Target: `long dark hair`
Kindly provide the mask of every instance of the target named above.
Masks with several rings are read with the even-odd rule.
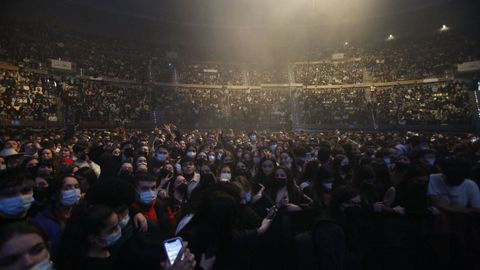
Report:
[[[271,181],[273,180],[275,171],[277,168],[276,160],[272,157],[263,157],[259,163],[258,162],[257,174],[254,178],[254,182],[258,184],[262,184],[266,186],[266,187],[271,185]],[[271,161],[272,162],[274,167],[272,175],[269,176],[265,175],[262,169],[262,164],[267,161]]]
[[[109,219],[114,212],[108,207],[100,204],[94,205],[81,204],[74,208],[71,217],[67,223],[59,245],[59,254],[58,263],[59,269],[85,269],[85,263],[91,243],[89,240],[89,235],[98,235],[105,226],[106,226]]]

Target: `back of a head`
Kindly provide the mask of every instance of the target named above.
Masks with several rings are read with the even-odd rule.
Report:
[[[439,161],[439,163],[442,173],[446,176],[447,184],[453,186],[460,185],[469,175],[471,168],[469,162],[463,159],[455,158],[450,158]]]
[[[131,239],[122,246],[119,252],[115,265],[115,269],[123,269],[127,270],[131,269],[144,270],[161,270],[161,262],[165,261],[166,257],[165,251],[163,247],[163,243],[164,239],[159,234],[149,233],[140,233],[134,235]]]

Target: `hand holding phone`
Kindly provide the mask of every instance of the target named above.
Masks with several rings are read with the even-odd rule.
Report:
[[[267,213],[266,219],[273,220],[275,217],[278,211],[277,207],[275,205],[270,208],[266,210],[268,210],[268,215]]]
[[[172,251],[170,248],[174,247],[174,252],[178,246],[179,241],[181,243],[181,247],[179,251],[172,253],[172,259],[176,252],[176,257],[172,263],[170,254],[167,250],[168,261],[162,262],[161,265],[163,269],[178,270],[191,270],[196,268],[196,262],[194,254],[193,255],[187,247],[189,243],[183,242],[180,237],[176,237],[178,238],[173,238],[165,241],[164,246],[166,250],[170,249]]]
[[[181,237],[176,237],[164,241],[163,244],[169,261],[170,265],[173,265],[183,247],[183,241]],[[182,255],[183,257],[183,252]],[[182,257],[181,260],[183,259]]]

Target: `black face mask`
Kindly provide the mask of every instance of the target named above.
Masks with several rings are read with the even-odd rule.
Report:
[[[246,169],[243,169],[237,168],[235,172],[235,175],[238,176],[243,176],[247,178],[250,178],[251,177],[251,173]]]
[[[159,179],[167,178],[166,177],[171,174],[172,174],[170,171],[164,168],[162,168],[159,173],[159,177],[158,175]]]
[[[176,188],[179,193],[184,194],[186,193],[188,187],[186,183],[183,183]]]
[[[276,178],[274,181],[274,186],[277,188],[281,188],[286,186],[287,180],[286,178]]]
[[[122,170],[119,172],[119,176],[123,178],[127,178],[132,176],[132,172],[131,172],[127,170]]]
[[[203,159],[197,159],[196,162],[199,167],[201,167],[204,163],[205,165],[205,160]]]
[[[50,193],[49,192],[49,188],[47,187],[35,187],[34,189],[34,193],[33,195],[36,202],[42,202],[49,198]]]
[[[28,170],[32,176],[36,176],[37,175],[38,167],[39,166],[33,166],[29,168],[28,169]]]
[[[144,151],[142,151],[137,154],[140,156],[148,157],[148,153]]]
[[[85,161],[86,159],[87,161],[88,155],[85,153],[81,153],[83,154],[78,155],[78,159],[81,160]]]
[[[404,171],[408,169],[409,168],[409,164],[398,162],[396,162],[395,165],[395,169],[399,171]]]
[[[129,148],[126,149],[125,148],[123,153],[125,157],[132,157],[134,156],[134,152],[133,149]]]

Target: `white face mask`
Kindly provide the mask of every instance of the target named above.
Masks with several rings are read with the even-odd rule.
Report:
[[[195,158],[196,154],[196,152],[190,151],[189,150],[186,154],[186,156],[191,158]]]
[[[121,229],[123,229],[127,226],[129,221],[130,221],[130,218],[128,214],[119,222],[119,227],[120,225]]]
[[[211,162],[215,161],[215,156],[214,155],[210,155],[209,157],[208,155],[208,160]]]
[[[181,164],[177,163],[176,162],[175,166],[177,173],[181,174],[182,173],[182,169]]]
[[[104,246],[107,247],[109,247],[113,245],[120,239],[122,235],[121,230],[119,227],[115,232],[106,236],[101,238]]]
[[[227,182],[231,180],[231,173],[221,173],[220,176],[220,181],[222,181]]]
[[[38,263],[28,270],[51,270],[53,269],[53,265],[51,261],[50,260],[50,255],[48,255],[48,257],[42,261]]]

